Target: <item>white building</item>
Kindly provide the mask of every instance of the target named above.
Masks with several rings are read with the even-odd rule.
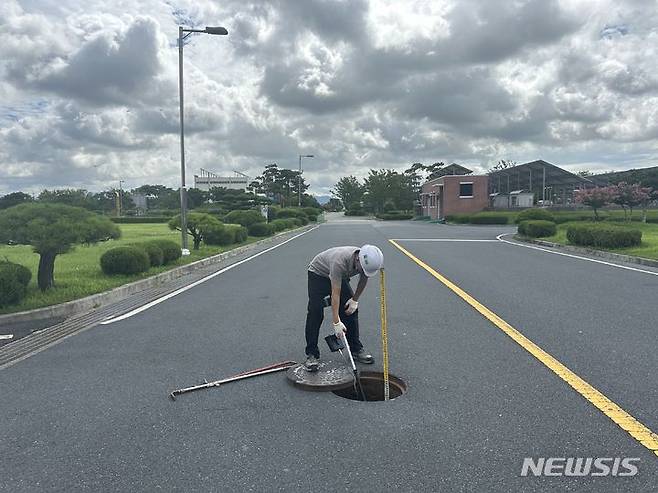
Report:
[[[229,189],[246,190],[250,182],[250,177],[242,173],[235,171],[235,176],[220,176],[201,168],[200,175],[194,175],[194,187],[201,190],[208,191],[212,188],[220,187]]]
[[[495,209],[533,208],[534,194],[523,190],[516,190],[511,192],[508,194],[495,192],[490,194],[490,206]]]

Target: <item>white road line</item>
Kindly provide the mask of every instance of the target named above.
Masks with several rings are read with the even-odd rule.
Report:
[[[13,338],[14,337],[13,334],[0,334],[0,340],[8,340]]]
[[[247,258],[230,265],[199,280],[139,307],[119,316],[104,321],[99,324],[106,325],[129,318],[178,295],[219,275],[238,266],[273,250],[289,242],[318,228],[320,226],[315,227],[292,237],[276,245],[255,254]]]
[[[502,236],[511,233],[505,233],[497,236],[497,239],[502,242],[512,245],[541,251],[552,254],[564,256],[590,262],[606,265],[611,267],[643,273],[651,275],[658,276],[658,272],[641,269],[617,264],[613,263],[581,256],[551,250],[531,245],[520,244],[503,239]]]
[[[500,241],[497,239],[452,239],[430,238],[394,238],[393,241],[410,241],[414,242],[415,241],[420,242],[418,241],[437,242],[492,242],[497,243]]]

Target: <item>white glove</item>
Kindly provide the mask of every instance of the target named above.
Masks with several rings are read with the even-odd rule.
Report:
[[[348,316],[349,315],[353,314],[358,308],[358,302],[351,298],[346,302],[345,307],[345,312]]]
[[[346,328],[342,321],[337,322],[339,323],[334,323],[333,326],[336,337],[340,338],[341,340],[347,330]]]

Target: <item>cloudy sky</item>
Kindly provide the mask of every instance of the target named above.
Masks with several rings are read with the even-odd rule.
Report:
[[[180,178],[179,150],[177,26],[225,25],[230,36],[194,35],[185,46],[186,149],[188,184],[200,167],[224,174],[236,169],[255,176],[270,162],[296,169],[298,153],[311,153],[317,157],[304,161],[305,175],[315,193],[325,194],[342,175],[365,176],[370,168],[406,168],[410,163],[457,162],[482,172],[501,158],[524,162],[540,158],[572,170],[626,169],[658,164],[658,11],[655,0],[169,0],[1,0],[0,5],[0,189],[0,194],[18,190],[37,192],[44,188],[78,187],[98,191],[125,181],[124,188],[159,182],[176,188]]]

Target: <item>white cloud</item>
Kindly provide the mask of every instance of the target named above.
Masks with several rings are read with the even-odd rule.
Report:
[[[4,0],[0,10],[0,192],[70,186],[102,190],[122,178],[130,187],[148,183],[178,184],[178,22],[188,26],[225,25],[230,36],[191,35],[185,48],[185,114],[189,176],[201,167],[225,173],[238,168],[254,175],[272,160],[285,167],[296,167],[299,152],[316,154],[304,164],[313,190],[326,191],[346,172],[364,176],[369,168],[404,167],[413,162],[457,161],[482,170],[497,159],[529,160],[539,158],[574,167],[596,169],[654,165],[658,151],[658,41],[658,13],[652,0],[531,0],[482,2],[474,0],[304,0],[226,0],[145,0],[141,2],[96,0],[28,1]]]

